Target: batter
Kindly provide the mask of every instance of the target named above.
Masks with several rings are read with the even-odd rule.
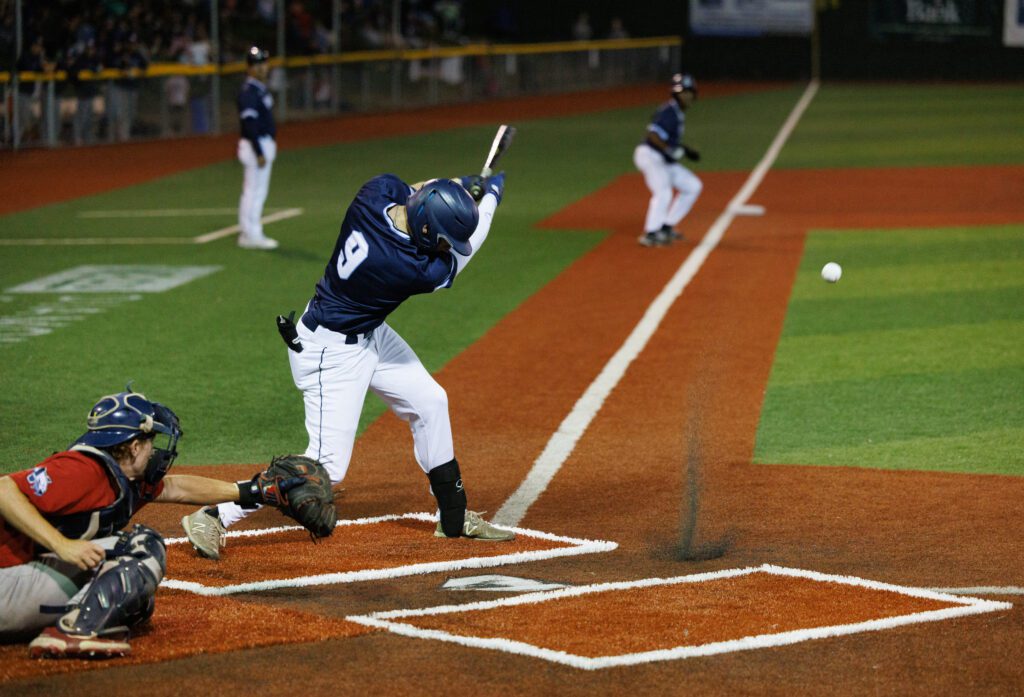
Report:
[[[435,536],[511,541],[514,534],[486,523],[478,513],[467,510],[467,500],[455,454],[446,394],[400,335],[386,323],[386,317],[410,296],[450,288],[485,242],[504,189],[503,173],[484,179],[479,206],[466,190],[474,178],[438,179],[410,186],[391,173],[379,176],[364,184],[347,210],[334,251],[298,324],[279,318],[288,347],[293,382],[303,394],[308,445],[305,455],[322,463],[336,485],[346,476],[366,392],[371,389],[411,428],[416,462],[427,476],[440,514]],[[199,555],[219,559],[224,530],[249,512],[231,503],[195,512],[182,523]]]

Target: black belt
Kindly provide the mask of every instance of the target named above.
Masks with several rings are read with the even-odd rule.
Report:
[[[372,335],[372,330],[368,331],[363,334],[348,334],[325,327],[327,329],[345,337],[344,343],[350,345],[357,344],[362,336],[368,337]],[[309,313],[305,313],[301,316],[300,320],[309,331],[314,332],[321,326]]]

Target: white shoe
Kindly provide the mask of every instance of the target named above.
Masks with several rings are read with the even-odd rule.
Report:
[[[487,541],[509,541],[515,539],[515,533],[492,525],[483,519],[480,513],[468,510],[465,514],[462,536]],[[443,531],[440,522],[438,522],[433,536],[442,538],[447,537]]]
[[[210,515],[204,507],[182,518],[181,523],[189,541],[199,555],[205,558],[216,560],[220,559],[220,551],[225,545],[225,529],[217,515]]]
[[[278,248],[279,244],[276,240],[264,236],[258,237],[252,237],[241,234],[238,238],[238,246],[243,249],[264,250],[272,250]]]

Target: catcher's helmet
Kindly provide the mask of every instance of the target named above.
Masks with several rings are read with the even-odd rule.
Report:
[[[428,182],[410,196],[406,204],[412,239],[420,249],[427,252],[436,250],[439,238],[446,240],[457,253],[467,257],[473,252],[469,239],[479,222],[479,211],[470,194],[458,183],[448,179],[435,179]]]
[[[132,392],[129,387],[127,391],[102,397],[93,407],[87,419],[88,431],[77,439],[75,443],[104,449],[139,438],[155,438],[161,435],[161,444],[154,443],[154,450],[145,471],[145,480],[153,485],[166,474],[177,454],[176,445],[182,433],[177,417],[171,409],[159,403],[149,401],[144,395]]]
[[[247,65],[252,65],[264,63],[269,59],[269,52],[254,45],[248,49],[246,56],[246,61]]]
[[[671,92],[673,95],[688,91],[692,92],[696,97],[697,93],[697,84],[694,78],[689,74],[677,73],[672,77]]]

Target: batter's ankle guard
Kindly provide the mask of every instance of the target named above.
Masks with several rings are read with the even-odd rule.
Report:
[[[467,504],[467,500],[457,460],[452,460],[427,472],[432,491],[437,501],[440,514],[440,521],[442,530],[447,537],[458,537],[462,535]]]

